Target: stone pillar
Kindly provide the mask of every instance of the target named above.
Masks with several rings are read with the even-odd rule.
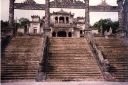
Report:
[[[46,36],[50,36],[51,29],[50,28],[50,0],[45,0],[46,7],[45,10],[45,25],[44,32]]]
[[[60,15],[58,18],[60,24]]]
[[[89,9],[89,0],[84,0],[85,2],[85,31],[90,31],[89,24],[90,26],[90,22]]]
[[[120,30],[123,29],[123,0],[117,0],[118,8],[118,16],[119,24],[119,28]]]
[[[57,15],[58,20],[57,18],[57,23],[59,23],[59,17]]]
[[[127,30],[128,33],[128,23],[127,25],[128,21],[128,0],[125,0],[124,3],[124,20],[123,21],[124,25],[123,23],[125,30]],[[128,37],[128,34],[127,35]]]
[[[66,37],[68,37],[68,32],[66,32]]]
[[[57,35],[57,31],[56,33],[56,37],[59,37]]]
[[[14,23],[14,1],[16,0],[9,0],[9,26],[12,27],[13,27]]]
[[[66,17],[64,17],[64,21],[65,25],[67,22],[66,21]]]

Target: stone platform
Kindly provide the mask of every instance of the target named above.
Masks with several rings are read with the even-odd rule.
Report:
[[[30,82],[26,82],[22,81],[24,82],[16,82],[10,83],[12,82],[8,83],[3,83],[0,85],[128,85],[128,82],[107,82],[101,81],[103,82],[99,81],[88,81],[74,82],[32,82],[34,81]]]

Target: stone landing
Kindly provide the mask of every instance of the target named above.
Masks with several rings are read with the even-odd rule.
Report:
[[[108,82],[94,81],[83,81],[81,82],[19,82],[7,83],[3,83],[0,85],[128,85],[128,82]]]

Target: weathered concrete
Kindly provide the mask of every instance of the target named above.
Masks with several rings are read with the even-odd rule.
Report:
[[[122,12],[123,8],[122,10],[123,6],[123,0],[117,0],[118,8],[118,15],[119,25],[119,29],[122,29],[123,27],[123,16],[122,18],[123,14]]]
[[[85,30],[89,30],[90,19],[89,12],[89,0],[84,0],[85,2]]]
[[[10,27],[12,27],[14,22],[14,1],[16,0],[10,0],[9,7],[9,23]]]
[[[128,23],[127,25],[128,21],[128,0],[124,0],[123,9],[123,26],[125,27],[122,27],[126,30],[127,30],[128,33]],[[127,36],[128,36],[128,35],[127,34]]]

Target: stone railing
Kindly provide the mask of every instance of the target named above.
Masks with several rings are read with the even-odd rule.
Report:
[[[4,36],[2,36],[1,39],[1,52],[3,53],[5,49],[13,37],[14,36],[6,35]]]
[[[76,25],[74,24],[66,23],[68,24],[62,23],[57,23],[52,26],[54,27],[64,27],[65,28],[76,27]]]
[[[48,54],[49,44],[49,37],[48,36],[44,36],[44,38],[42,50],[42,54],[39,65],[38,73],[36,79],[36,81],[41,81],[46,80],[46,75],[48,62],[49,52]]]
[[[97,61],[97,63],[98,63],[104,77],[104,79],[108,80],[112,80],[113,78],[111,74],[110,73],[110,64],[108,60],[109,59],[105,59],[103,53],[100,48],[96,45],[96,42],[92,33],[90,32],[86,33],[86,36],[85,36],[87,40],[94,55]]]

